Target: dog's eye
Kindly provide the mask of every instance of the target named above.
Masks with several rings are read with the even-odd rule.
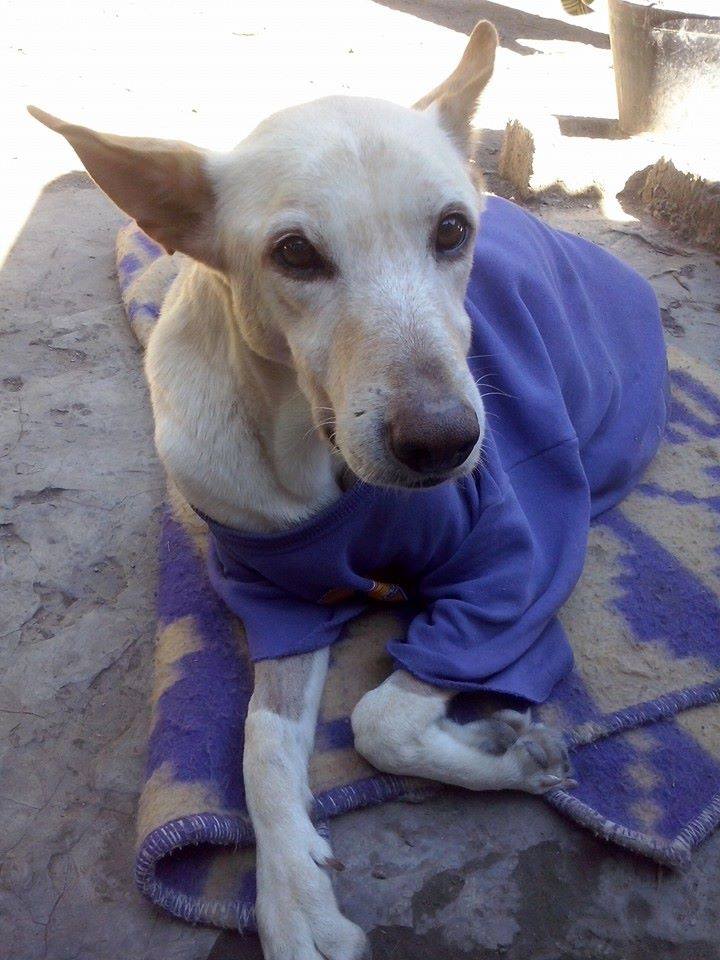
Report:
[[[438,225],[435,240],[436,249],[440,252],[445,253],[458,250],[465,242],[470,231],[467,219],[461,213],[452,213],[443,217]]]
[[[313,245],[304,237],[300,235],[289,235],[281,239],[274,247],[272,253],[273,258],[277,264],[287,270],[297,274],[308,275],[319,273],[327,270],[327,264]]]

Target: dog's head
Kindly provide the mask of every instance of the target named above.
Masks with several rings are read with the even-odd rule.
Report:
[[[261,356],[293,367],[317,425],[337,447],[351,469],[366,482],[406,487],[430,485],[471,472],[479,458],[485,420],[482,402],[466,361],[472,331],[463,305],[481,200],[469,170],[471,122],[479,95],[491,77],[498,36],[490,23],[477,24],[460,62],[448,79],[410,109],[371,99],[333,97],[288,109],[267,119],[230,154],[210,154],[186,144],[106,135],[63,122],[31,107],[35,117],[66,136],[99,186],[170,252],[178,250],[216,270],[231,289],[243,338]]]

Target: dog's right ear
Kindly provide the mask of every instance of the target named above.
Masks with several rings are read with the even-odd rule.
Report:
[[[415,110],[436,110],[440,124],[451,137],[464,156],[469,155],[471,139],[471,124],[480,95],[492,76],[498,39],[498,34],[492,23],[484,20],[477,23],[470,36],[469,42],[457,67],[447,79],[414,105]]]
[[[119,207],[136,220],[139,226],[171,253],[177,250],[216,269],[222,269],[221,256],[214,228],[215,198],[206,167],[207,155],[198,148],[185,143],[155,139],[124,137],[96,132],[88,128],[65,122],[35,107],[29,106],[28,111],[35,118],[67,139],[96,183]]]

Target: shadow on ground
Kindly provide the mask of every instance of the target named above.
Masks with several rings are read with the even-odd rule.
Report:
[[[538,51],[518,41],[547,41],[558,40],[581,43],[604,49],[609,49],[609,39],[606,33],[582,26],[576,26],[562,21],[528,13],[488,0],[373,0],[378,4],[412,15],[450,29],[469,34],[479,19],[487,19],[494,23],[500,35],[501,46],[521,55],[529,55]],[[544,0],[544,4],[555,3],[559,8],[560,0]]]

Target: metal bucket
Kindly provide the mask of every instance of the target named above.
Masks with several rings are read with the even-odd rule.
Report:
[[[610,37],[614,63],[620,126],[624,133],[660,132],[680,136],[720,137],[720,0],[676,0],[677,9],[671,9],[661,0],[609,0]],[[718,13],[709,14],[711,5]]]

